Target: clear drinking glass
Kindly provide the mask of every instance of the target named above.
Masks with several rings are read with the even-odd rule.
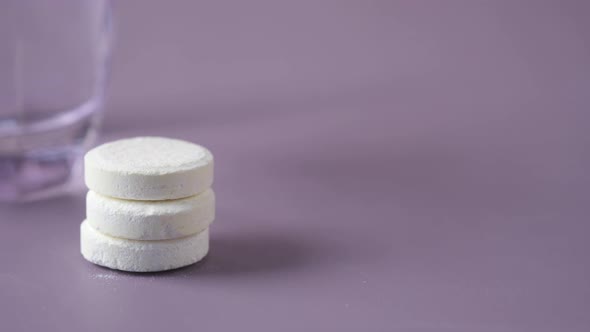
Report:
[[[49,193],[58,192],[69,183],[86,147],[95,135],[103,103],[103,96],[110,35],[110,7],[107,0],[4,0],[0,2],[0,200],[5,201],[27,200],[45,196]]]

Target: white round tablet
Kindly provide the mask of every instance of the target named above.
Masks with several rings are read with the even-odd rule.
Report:
[[[213,156],[205,147],[188,142],[175,139],[156,137],[138,137],[129,139],[124,139],[101,145],[89,151],[84,157],[85,173],[85,181],[88,188],[100,194],[123,199],[138,200],[163,200],[183,198],[201,193],[211,186],[213,181]]]
[[[209,234],[207,228],[200,233],[179,239],[156,241],[146,241],[130,240],[113,237],[103,234],[92,228],[85,220],[81,225],[81,252],[84,258],[92,263],[114,269],[132,272],[153,272],[174,269],[196,263],[207,255],[209,247]]]
[[[215,197],[212,189],[208,189],[201,194],[182,199],[159,201],[150,201],[124,200],[101,195],[91,190],[87,193],[86,206],[86,220],[89,225],[100,232],[111,236],[135,240],[163,240],[179,238],[198,233],[208,227],[215,218]]]

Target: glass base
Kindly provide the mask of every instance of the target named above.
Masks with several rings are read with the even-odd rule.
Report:
[[[64,190],[68,185],[72,177],[74,166],[80,158],[80,153],[77,149],[71,151],[65,150],[39,154],[35,153],[19,156],[0,156],[0,201],[29,201],[55,195]]]
[[[81,174],[81,159],[88,145],[94,138],[99,117],[99,104],[91,101],[71,110],[63,112],[51,118],[41,119],[9,128],[0,126],[0,201],[8,202],[36,200],[57,195],[64,192]]]

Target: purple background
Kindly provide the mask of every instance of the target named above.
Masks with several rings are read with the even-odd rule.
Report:
[[[174,331],[482,331],[590,331],[589,189],[590,99],[590,6],[588,1],[309,1],[131,1],[116,2],[117,33],[109,102],[102,141],[143,134],[178,137],[206,145],[215,153],[218,218],[212,229],[212,248],[207,260],[194,266],[166,273],[137,275],[112,271],[86,263],[79,254],[79,223],[84,217],[83,188],[67,196],[38,203],[0,207],[0,331],[107,331],[111,330]]]

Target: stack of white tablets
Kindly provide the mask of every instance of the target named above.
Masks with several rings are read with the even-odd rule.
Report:
[[[98,146],[85,155],[85,182],[89,189],[87,196],[87,218],[81,225],[81,251],[84,258],[93,263],[114,269],[136,272],[148,272],[168,270],[192,264],[200,260],[207,254],[209,246],[208,228],[215,218],[215,197],[211,187],[213,180],[213,157],[207,149],[198,145],[180,140],[156,137],[140,137],[116,141]]]

